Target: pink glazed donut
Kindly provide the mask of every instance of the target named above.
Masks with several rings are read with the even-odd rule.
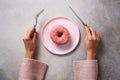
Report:
[[[53,42],[59,45],[61,45],[66,44],[69,40],[70,38],[68,30],[63,26],[61,25],[56,25],[55,28],[54,26],[50,32],[50,36]]]

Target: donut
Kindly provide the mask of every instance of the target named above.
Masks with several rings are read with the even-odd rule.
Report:
[[[69,41],[70,37],[69,32],[64,26],[60,25],[57,25],[53,27],[50,32],[50,36],[53,42],[59,45],[61,45],[65,44]]]

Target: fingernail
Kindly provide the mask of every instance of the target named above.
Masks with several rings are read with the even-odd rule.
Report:
[[[33,26],[36,27],[36,25]]]

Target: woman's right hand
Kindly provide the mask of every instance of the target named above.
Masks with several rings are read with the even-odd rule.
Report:
[[[99,34],[91,27],[87,26],[85,26],[86,32],[85,42],[86,46],[87,54],[87,60],[92,60],[96,59],[96,50],[100,40]]]

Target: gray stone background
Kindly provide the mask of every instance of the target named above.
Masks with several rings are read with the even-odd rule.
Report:
[[[84,28],[79,20],[74,15],[70,10],[67,5],[71,5],[79,15],[87,24],[91,26],[100,34],[101,38],[100,46],[99,47],[97,51],[97,56],[99,67],[99,71],[98,80],[120,80],[120,0],[0,0],[0,80],[17,80],[18,78],[19,71],[20,65],[21,64],[24,57],[25,51],[24,46],[22,40],[23,35],[25,34],[26,30],[33,26],[35,22],[34,18],[36,13],[40,11],[40,10],[44,8],[45,12],[41,15],[39,19],[39,23],[37,27],[37,30],[40,34],[41,28],[45,22],[47,20],[52,17],[57,16],[64,16],[68,17],[72,19],[76,22],[80,29],[81,33],[81,39],[80,43],[76,49],[68,55],[62,56],[53,55],[45,49],[41,42],[39,34],[38,37],[38,42],[37,46],[36,53],[38,53],[38,59],[48,64],[49,66],[45,79],[46,80],[73,80],[73,69],[72,62],[75,60],[80,60],[85,59],[86,53],[84,43],[85,32]]]

